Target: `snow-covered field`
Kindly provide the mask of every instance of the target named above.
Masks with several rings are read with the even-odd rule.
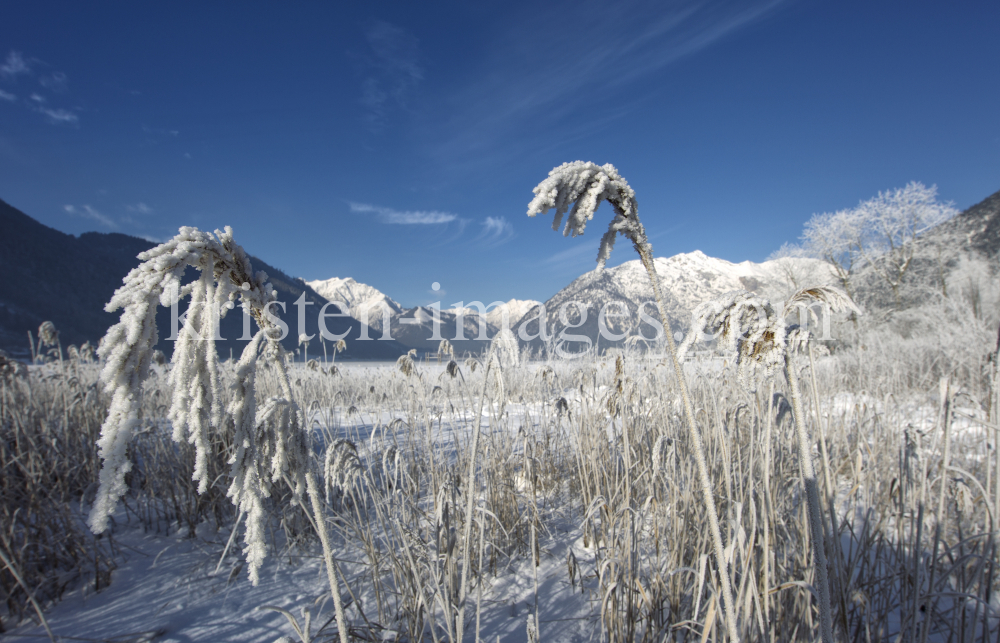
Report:
[[[289,377],[312,437],[315,467],[346,438],[358,456],[353,474],[325,471],[324,510],[351,634],[359,640],[454,640],[465,547],[466,471],[478,409],[482,405],[464,631],[465,640],[529,642],[536,617],[540,641],[663,640],[719,640],[725,627],[719,584],[690,441],[685,433],[673,373],[663,355],[615,353],[572,360],[495,363],[487,381],[483,360],[418,362],[409,376],[394,363],[293,364]],[[850,640],[893,640],[914,626],[912,605],[919,601],[917,625],[930,624],[929,641],[945,641],[954,630],[978,634],[999,628],[990,533],[996,486],[988,390],[966,381],[944,389],[900,388],[898,378],[871,379],[872,362],[888,356],[844,353],[816,359],[814,390],[811,368],[801,370],[805,412],[821,489],[836,496],[837,520],[824,513],[841,551],[829,550],[835,626]],[[115,567],[95,593],[94,566],[82,558],[76,570],[64,569],[65,589],[38,591],[48,626],[59,640],[128,641],[338,641],[331,591],[319,545],[287,487],[276,485],[267,509],[267,552],[256,587],[247,579],[242,518],[225,497],[228,475],[226,436],[218,433],[213,486],[201,497],[190,480],[194,449],[170,442],[164,402],[169,393],[168,366],[155,366],[144,397],[144,425],[132,453],[138,471],[114,519],[113,537],[91,542]],[[747,640],[806,640],[817,633],[814,569],[787,382],[778,377],[749,392],[739,385],[730,359],[703,355],[686,367],[722,527],[738,623]],[[95,365],[70,362],[31,368],[30,377],[7,382],[4,413],[63,418],[62,391],[82,392],[69,417],[95,430],[108,401],[94,388]],[[49,635],[16,585],[7,595],[22,602],[19,623],[11,611],[4,617],[5,641],[37,641]],[[92,484],[66,503],[81,534],[94,490]],[[943,400],[948,400],[948,485],[939,484],[944,453]],[[278,387],[273,369],[262,369],[258,382],[263,397]],[[228,382],[234,372],[227,362],[221,372]]]

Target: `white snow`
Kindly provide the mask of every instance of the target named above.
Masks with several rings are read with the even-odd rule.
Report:
[[[364,315],[364,311],[368,310],[368,324],[377,329],[381,329],[381,310],[383,306],[387,307],[391,315],[397,315],[403,312],[402,306],[379,290],[369,285],[355,281],[352,277],[342,278],[333,277],[325,280],[308,281],[305,283],[327,300],[341,306],[343,312],[358,320]]]

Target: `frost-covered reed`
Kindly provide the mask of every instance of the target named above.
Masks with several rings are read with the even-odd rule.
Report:
[[[0,576],[5,621],[34,617],[69,587],[107,585],[115,558],[107,544],[127,523],[194,534],[203,522],[244,537],[250,566],[285,565],[320,548],[335,604],[341,591],[353,594],[333,607],[338,639],[451,641],[488,639],[508,629],[515,612],[517,633],[553,641],[573,627],[606,641],[713,640],[994,640],[1000,632],[996,539],[1000,476],[992,453],[998,422],[997,316],[991,299],[930,299],[921,323],[936,324],[934,333],[908,335],[858,316],[829,354],[790,323],[796,304],[824,298],[830,306],[847,305],[834,290],[801,290],[783,310],[751,293],[734,293],[704,308],[688,340],[699,330],[718,335],[718,357],[690,359],[683,372],[662,355],[626,350],[562,361],[528,361],[507,334],[498,335],[489,353],[459,362],[446,350],[438,363],[407,354],[400,364],[377,368],[340,364],[342,378],[285,357],[263,331],[237,361],[221,362],[186,334],[170,363],[158,364],[148,314],[164,275],[196,255],[203,275],[177,292],[200,301],[243,302],[241,292],[268,301],[266,281],[225,271],[241,263],[230,237],[190,233],[126,283],[126,317],[102,347],[104,379],[82,349],[28,368],[0,360],[0,549],[7,558]],[[641,242],[633,196],[617,173],[584,163],[546,188],[554,204],[575,208],[558,194],[591,194],[574,221],[585,221],[596,198],[628,200],[616,213]],[[96,444],[102,421],[126,437],[119,498],[113,483],[94,493],[101,462]],[[103,511],[109,534],[98,542],[84,530],[79,507]],[[183,332],[211,337],[215,319],[195,313]],[[131,374],[145,377],[131,415]],[[713,513],[720,528],[722,555],[710,527]],[[496,588],[518,593],[514,607]]]
[[[685,422],[693,444],[703,498],[708,514],[709,531],[713,541],[715,559],[723,595],[722,606],[729,636],[734,641],[738,639],[732,591],[720,527],[703,446],[703,439],[695,418],[686,381],[670,326],[650,245],[644,228],[638,217],[635,193],[613,165],[598,166],[589,162],[576,161],[562,164],[551,171],[548,178],[534,188],[535,197],[528,205],[528,216],[534,216],[555,208],[553,229],[557,231],[564,214],[569,213],[563,235],[580,236],[601,202],[606,200],[613,208],[615,215],[601,241],[597,260],[598,270],[604,267],[619,233],[625,236],[632,242],[648,274],[663,327],[668,355],[673,365],[684,413]]]

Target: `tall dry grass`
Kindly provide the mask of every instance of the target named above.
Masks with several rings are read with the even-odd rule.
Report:
[[[539,641],[557,638],[560,626],[546,621],[547,605],[579,604],[595,635],[609,641],[726,640],[729,628],[722,610],[723,583],[710,564],[715,552],[696,454],[674,366],[666,354],[618,352],[566,361],[515,360],[496,355],[438,366],[409,358],[397,367],[321,362],[287,365],[261,364],[255,384],[259,400],[291,392],[304,410],[310,457],[321,477],[308,514],[285,490],[264,503],[273,566],[314,550],[315,517],[323,519],[343,596],[343,636],[376,641],[394,631],[398,640],[475,641],[487,623],[510,608],[492,588],[514,574],[535,592],[528,628]],[[703,439],[704,463],[722,534],[725,579],[732,589],[735,635],[742,640],[814,641],[820,632],[815,530],[802,481],[801,429],[814,467],[822,519],[820,549],[827,559],[833,636],[848,641],[981,641],[1000,636],[996,541],[1000,496],[995,318],[957,298],[935,312],[949,323],[906,334],[891,325],[846,325],[832,355],[813,347],[788,366],[789,377],[772,376],[748,393],[737,365],[724,355],[696,357],[684,367],[692,414]],[[95,444],[109,401],[96,384],[98,366],[78,356],[3,373],[0,395],[2,593],[5,623],[37,617],[69,587],[104,588],[115,561],[115,530],[97,540],[82,521],[94,497],[100,463]],[[209,432],[206,492],[193,479],[195,448],[169,439],[169,365],[159,365],[146,384],[122,510],[114,515],[115,527],[193,533],[207,521],[227,536],[244,528],[227,495],[227,462],[234,451],[232,423]],[[224,392],[236,377],[232,362],[218,367]],[[801,412],[793,413],[791,377],[798,381]],[[238,569],[238,555],[226,555],[219,562]]]

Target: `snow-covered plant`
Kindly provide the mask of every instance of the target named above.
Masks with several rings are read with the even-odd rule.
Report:
[[[442,339],[439,344],[437,352],[437,356],[439,360],[446,358],[446,357],[454,359],[454,349],[452,345],[448,339]]]
[[[150,363],[158,358],[154,347],[158,339],[155,317],[157,304],[170,305],[183,296],[191,296],[188,312],[175,344],[169,380],[174,391],[168,413],[176,442],[186,438],[195,448],[196,457],[193,478],[203,493],[209,485],[210,431],[222,429],[226,410],[234,423],[236,452],[230,461],[232,480],[228,495],[247,515],[246,550],[251,578],[255,580],[265,552],[262,499],[270,495],[270,484],[287,472],[300,493],[307,460],[299,453],[290,461],[287,456],[301,431],[300,413],[289,392],[284,399],[269,400],[258,417],[254,392],[255,367],[266,335],[268,339],[267,353],[283,372],[282,349],[277,340],[280,332],[265,310],[276,295],[264,272],[253,273],[246,252],[233,240],[231,228],[209,234],[194,228],[181,228],[179,234],[171,240],[139,255],[142,263],[130,272],[106,308],[110,312],[123,308],[121,320],[106,333],[99,353],[107,360],[100,379],[113,399],[102,429],[99,445],[103,462],[98,493],[88,521],[96,534],[104,530],[117,502],[125,490],[124,475],[132,468],[126,450],[138,421],[142,381],[148,376]],[[215,339],[219,320],[239,300],[261,329],[244,350],[237,368],[232,400],[228,409],[224,409]],[[197,281],[181,286],[181,277],[190,265],[202,272]]]
[[[96,356],[96,349],[88,340],[80,346],[79,350],[80,358],[86,362],[90,362],[94,360]]]
[[[4,351],[0,350],[0,382],[9,382],[17,378],[27,377],[27,368],[23,364],[12,358]]]
[[[534,188],[535,198],[529,203],[527,214],[531,217],[555,208],[553,229],[558,230],[563,216],[569,210],[569,217],[563,232],[564,236],[577,236],[583,234],[587,224],[602,201],[606,200],[613,206],[615,216],[601,240],[597,261],[598,269],[603,268],[612,250],[617,234],[622,234],[631,240],[650,278],[654,296],[664,327],[666,344],[673,366],[684,408],[685,423],[692,441],[703,499],[709,519],[709,528],[723,596],[722,605],[729,638],[738,641],[734,601],[718,517],[701,434],[696,422],[685,377],[672,335],[650,245],[643,226],[638,217],[635,193],[612,164],[601,166],[589,162],[575,161],[555,167],[546,178]]]
[[[603,268],[613,248],[617,234],[623,234],[631,240],[641,254],[640,247],[649,247],[643,226],[638,218],[635,194],[626,181],[610,163],[600,167],[592,162],[574,161],[558,166],[549,173],[549,177],[534,188],[535,197],[528,205],[528,216],[544,214],[550,209],[556,209],[552,230],[558,230],[564,215],[570,210],[563,232],[564,236],[577,236],[583,234],[588,221],[592,219],[601,202],[607,200],[614,208],[615,216],[601,240],[597,262],[599,268]]]
[[[793,294],[779,314],[767,299],[744,290],[733,291],[698,307],[694,312],[695,323],[679,350],[681,360],[692,343],[706,332],[719,337],[723,350],[735,354],[740,382],[746,390],[755,391],[757,380],[771,375],[780,366],[784,367],[790,390],[799,444],[800,469],[807,496],[821,620],[821,633],[824,643],[833,642],[832,616],[823,524],[818,486],[812,461],[811,448],[805,426],[797,370],[794,365],[794,346],[808,342],[808,333],[800,327],[786,328],[785,320],[797,306],[817,302],[825,304],[831,312],[861,312],[846,294],[834,287],[823,286],[802,289]],[[786,346],[786,336],[791,329],[791,346]]]
[[[188,430],[197,450],[199,463],[204,461],[208,426],[221,421],[216,353],[212,341],[198,341],[207,329],[209,338],[215,337],[211,305],[226,303],[239,292],[245,303],[264,324],[262,312],[273,296],[264,273],[252,275],[248,259],[242,249],[232,241],[232,230],[214,235],[192,228],[182,228],[174,239],[138,255],[142,263],[130,272],[105,309],[110,312],[124,308],[120,321],[109,329],[98,352],[106,361],[101,377],[105,390],[113,396],[108,416],[102,427],[99,445],[103,462],[99,491],[90,515],[90,526],[97,534],[105,530],[117,501],[125,491],[124,476],[132,468],[127,456],[127,447],[138,422],[142,382],[147,378],[158,336],[155,318],[157,304],[169,305],[180,296],[191,296],[191,306],[174,350],[175,368],[170,380],[176,385],[170,413],[177,440]],[[181,286],[180,281],[188,266],[194,266],[203,272],[197,282]],[[206,484],[204,467],[198,464],[194,474],[200,485]],[[260,347],[260,337],[248,344],[243,360]]]
[[[506,370],[518,366],[520,362],[520,351],[518,342],[513,333],[508,327],[501,327],[493,339],[491,345],[491,352],[499,362],[502,369]]]
[[[958,212],[951,204],[937,201],[937,186],[928,187],[918,182],[911,182],[902,188],[885,191],[853,208],[832,213],[816,214],[806,223],[802,237],[808,250],[829,262],[842,286],[850,296],[851,280],[860,264],[869,265],[889,286],[894,296],[897,310],[901,303],[900,289],[913,261],[917,238],[925,231],[955,216]]]
[[[400,461],[400,455],[399,451],[395,445],[390,445],[382,449],[382,456],[381,460],[383,479],[387,485],[392,484],[394,488],[398,480]]]
[[[338,439],[327,447],[324,459],[324,476],[327,492],[327,502],[331,501],[329,495],[331,490],[340,490],[348,493],[355,481],[362,474],[362,467],[356,445],[348,439]]]
[[[657,438],[654,443],[651,456],[651,468],[653,477],[665,471],[666,464],[672,456],[673,448],[673,441],[666,436],[661,434]]]
[[[411,349],[408,353],[399,357],[396,364],[400,371],[407,377],[413,376],[416,372],[416,367],[413,358],[416,352],[415,349]]]
[[[346,630],[330,548],[305,438],[303,416],[291,393],[278,326],[267,308],[277,297],[264,272],[254,273],[246,252],[234,241],[231,227],[213,234],[184,226],[174,238],[138,256],[142,263],[125,277],[123,286],[117,290],[106,308],[109,313],[123,308],[120,321],[109,329],[98,350],[105,363],[101,376],[103,387],[112,398],[98,445],[103,462],[97,494],[88,521],[95,534],[104,531],[119,499],[126,491],[124,476],[132,469],[127,450],[140,420],[142,382],[147,379],[158,336],[155,318],[157,304],[172,305],[181,297],[191,297],[186,318],[175,345],[170,380],[174,390],[169,412],[175,441],[186,438],[196,449],[194,477],[203,492],[208,486],[209,431],[222,429],[224,422],[232,421],[234,453],[229,461],[232,480],[227,494],[246,517],[245,550],[251,580],[256,584],[260,566],[266,553],[264,498],[270,496],[273,483],[289,480],[297,503],[308,491],[338,614],[342,641],[346,643]],[[245,348],[237,365],[230,404],[224,409],[216,348],[219,319],[239,302],[260,328]],[[275,368],[283,397],[267,400],[258,411],[255,390],[256,366],[262,354]],[[181,279],[189,266],[202,272],[196,281],[181,285]]]
[[[298,346],[303,347],[304,355],[304,361],[308,362],[308,349],[310,341],[309,335],[303,333],[298,336]]]
[[[38,327],[38,336],[41,344],[46,347],[51,347],[56,346],[58,339],[58,332],[52,321],[45,321]]]
[[[737,290],[725,294],[721,297],[698,306],[694,312],[695,324],[678,349],[679,359],[683,360],[691,345],[707,333],[718,338],[724,351],[735,353],[740,382],[748,391],[754,391],[758,380],[771,375],[783,364],[785,341],[785,325],[768,300],[746,290]]]
[[[821,286],[801,289],[792,294],[779,312],[766,298],[744,290],[735,290],[700,305],[694,311],[692,328],[678,348],[678,356],[682,362],[694,342],[715,337],[724,352],[735,354],[740,382],[749,392],[756,390],[756,383],[784,366],[785,354],[790,343],[789,332],[795,332],[795,346],[808,340],[808,334],[801,328],[788,326],[785,320],[797,310],[807,310],[813,314],[810,304],[823,303],[831,313],[852,312],[860,314],[860,310],[844,292],[830,286]]]
[[[503,369],[516,364],[519,357],[518,346],[513,334],[507,327],[503,327],[492,340],[486,361],[482,392],[480,398],[473,431],[468,469],[466,475],[465,487],[466,492],[465,525],[463,539],[463,562],[456,630],[463,631],[469,576],[469,571],[471,548],[471,531],[474,513],[474,499],[478,496],[474,486],[476,466],[484,405],[490,385],[490,375],[493,374],[493,385],[500,408],[498,415],[502,415],[505,402],[505,393],[503,377]],[[470,357],[465,363],[474,372],[477,361]]]

